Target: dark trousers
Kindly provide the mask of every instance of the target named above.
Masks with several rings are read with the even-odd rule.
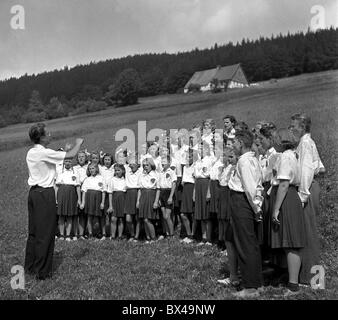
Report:
[[[30,189],[28,199],[28,238],[26,246],[25,261],[25,271],[31,274],[35,274],[39,278],[43,279],[52,275],[52,265],[55,240],[55,236],[57,221],[57,214],[54,188],[43,188],[34,186]]]
[[[240,193],[231,191],[230,197],[231,205],[231,222],[233,229],[234,243],[238,256],[239,266],[242,276],[242,284],[244,288],[259,288],[262,284],[262,274],[261,255],[259,243],[255,231],[255,226],[254,213],[244,193]]]

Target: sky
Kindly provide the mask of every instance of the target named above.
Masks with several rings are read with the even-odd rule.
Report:
[[[338,0],[189,0],[0,0],[0,80],[7,78],[53,70],[102,60],[117,58],[129,55],[154,52],[170,52],[188,51],[197,47],[201,49],[213,46],[215,43],[222,44],[240,41],[244,38],[255,39],[261,36],[291,32],[306,31],[317,14],[315,5],[323,7],[322,22],[323,27],[338,26]],[[18,23],[16,12],[10,13],[13,5],[21,5],[24,9],[24,29],[12,29],[13,21]]]

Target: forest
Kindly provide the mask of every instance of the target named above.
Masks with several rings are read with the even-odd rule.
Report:
[[[281,78],[307,73],[338,69],[338,29],[332,27],[323,30],[274,35],[268,38],[262,37],[254,40],[244,39],[238,43],[214,44],[211,48],[201,49],[196,48],[188,52],[179,52],[174,54],[164,53],[157,54],[153,53],[137,55],[80,65],[70,68],[66,66],[60,70],[48,71],[35,75],[25,75],[19,78],[12,78],[0,82],[0,127],[15,123],[40,121],[72,115],[101,110],[112,106],[133,104],[140,97],[183,92],[183,87],[195,71],[213,68],[218,65],[223,66],[240,63],[250,83]]]

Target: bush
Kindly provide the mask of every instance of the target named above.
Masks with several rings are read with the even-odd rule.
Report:
[[[5,127],[7,126],[7,122],[6,121],[2,115],[0,115],[0,128]]]
[[[191,92],[200,92],[201,90],[201,86],[199,84],[191,83],[188,87],[188,91]]]
[[[7,117],[7,119],[8,123],[13,124],[19,123],[22,122],[22,115],[24,114],[24,110],[21,108],[17,106],[13,106],[9,111]]]
[[[67,106],[63,104],[55,97],[52,97],[47,107],[46,111],[47,113],[48,119],[54,119],[63,117],[67,116]]]
[[[31,112],[30,111],[26,113],[22,116],[22,121],[26,123],[35,122],[44,121],[48,119],[46,112],[39,112],[41,113]]]
[[[113,85],[109,87],[109,91],[106,93],[106,97],[114,101],[119,102],[123,106],[135,104],[138,102],[138,98],[140,93],[140,81],[138,73],[133,69],[125,69],[119,76],[116,81]]]
[[[86,100],[88,101],[78,101],[75,105],[75,109],[71,112],[68,114],[72,116],[75,115],[83,114],[89,112],[94,112],[106,109],[108,105],[105,101],[98,101],[90,99]]]

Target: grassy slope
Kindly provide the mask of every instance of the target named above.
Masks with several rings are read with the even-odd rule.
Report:
[[[149,246],[140,244],[116,243],[56,243],[56,267],[54,280],[38,283],[31,279],[22,293],[10,289],[11,266],[23,263],[27,223],[26,199],[28,190],[26,183],[27,171],[25,164],[25,155],[28,148],[24,147],[0,153],[0,298],[84,299],[125,299],[129,298],[144,299],[222,299],[231,298],[230,290],[219,287],[215,282],[224,267],[224,260],[215,249],[203,249],[182,246],[176,240],[171,243],[157,243]],[[228,94],[182,95],[164,96],[142,99],[140,105],[116,110],[109,110],[79,117],[50,121],[49,126],[58,140],[51,145],[56,148],[65,144],[65,138],[81,133],[85,135],[86,146],[89,150],[100,149],[111,151],[118,143],[112,142],[117,128],[126,127],[136,130],[138,120],[147,120],[147,128],[169,128],[188,127],[195,122],[212,116],[220,127],[222,116],[232,114],[252,125],[260,118],[276,122],[280,127],[286,126],[290,115],[298,111],[307,111],[313,119],[313,136],[317,144],[328,174],[319,179],[322,189],[320,218],[318,218],[322,249],[322,259],[327,271],[326,278],[327,291],[315,292],[306,289],[300,298],[309,299],[337,298],[338,274],[337,226],[338,228],[337,207],[338,175],[336,161],[338,154],[338,125],[338,92],[337,82],[338,72],[327,72],[284,79],[276,83],[265,83],[258,87],[244,90],[233,91]],[[19,145],[25,142],[28,125],[17,125],[0,130],[2,149],[10,147],[14,142]],[[268,288],[261,298],[274,299],[279,289]]]

